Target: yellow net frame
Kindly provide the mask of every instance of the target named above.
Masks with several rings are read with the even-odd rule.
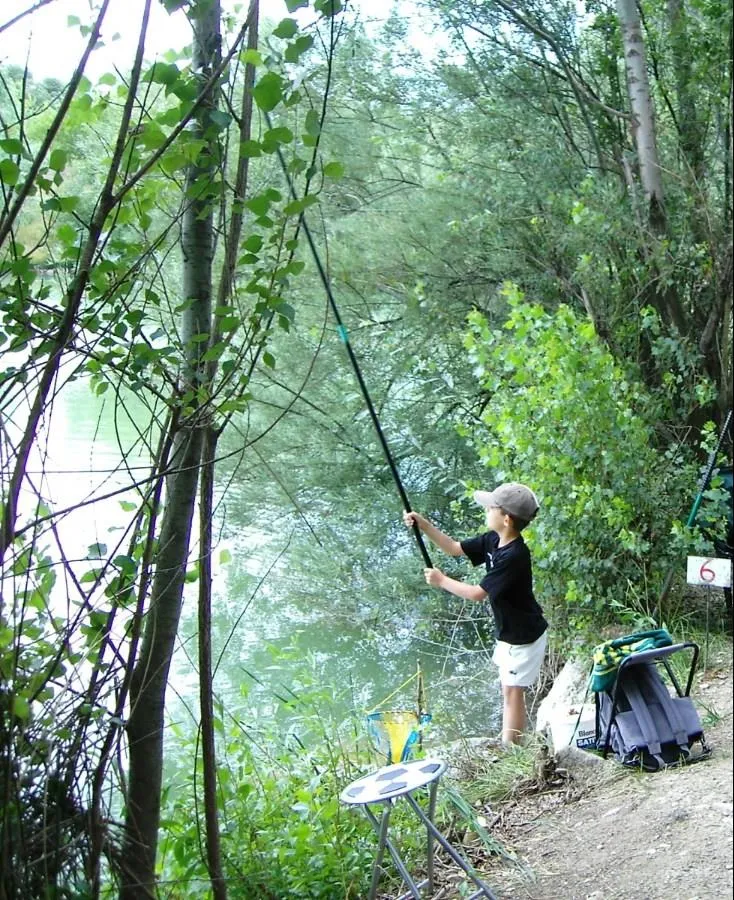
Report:
[[[386,698],[366,713],[368,733],[377,752],[385,756],[388,764],[406,761],[412,754],[415,748],[421,745],[423,728],[431,721],[431,715],[425,712],[425,695],[422,672],[419,665],[416,672]],[[401,709],[391,710],[379,709],[414,680],[417,680],[417,708],[412,710]]]

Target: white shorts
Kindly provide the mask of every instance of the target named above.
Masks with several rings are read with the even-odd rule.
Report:
[[[547,629],[537,640],[530,644],[520,645],[511,644],[497,640],[493,655],[493,661],[499,668],[500,683],[504,686],[516,686],[527,687],[533,684],[538,678],[545,653],[547,642]]]

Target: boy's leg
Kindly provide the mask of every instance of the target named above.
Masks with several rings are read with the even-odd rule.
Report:
[[[519,743],[526,726],[525,688],[522,686],[502,685],[503,699],[503,713],[502,742],[507,745]]]

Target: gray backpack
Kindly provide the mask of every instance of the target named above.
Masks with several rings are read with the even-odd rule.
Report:
[[[631,655],[620,665],[617,677],[611,690],[596,693],[597,733],[597,747],[605,758],[610,749],[622,764],[651,771],[698,760],[710,754],[697,711],[689,694],[691,677],[684,695],[673,675],[672,679],[678,695],[672,697],[661,677],[655,660],[687,645],[674,645],[663,650],[653,650]],[[694,753],[693,744],[701,744]],[[668,673],[673,671],[666,665]]]

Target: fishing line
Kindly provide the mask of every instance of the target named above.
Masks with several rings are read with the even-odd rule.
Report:
[[[348,332],[344,324],[326,272],[306,219],[305,212],[300,211],[298,221],[305,235],[324,290],[337,325],[337,332],[345,347],[351,364],[391,473],[406,512],[413,511],[373,404],[358,361],[350,342]],[[296,203],[301,200],[297,193],[279,145],[276,152],[291,197]],[[414,523],[412,529],[417,544],[425,565],[429,568],[434,568],[418,525]],[[442,668],[443,673],[452,650],[455,634],[464,610],[463,604],[457,615]],[[273,127],[268,111],[264,111],[264,117],[269,129]]]
[[[331,309],[337,324],[337,333],[344,344],[355,375],[394,481],[406,512],[412,512],[411,506],[370,396],[357,359],[350,342],[348,332],[343,322],[327,275],[307,222],[304,211],[299,212],[299,223],[303,230]],[[297,194],[279,145],[277,155],[292,198],[296,203],[302,200]],[[427,567],[433,568],[433,564],[427,550],[418,525],[414,523],[412,529],[423,560]],[[273,127],[269,114],[264,111],[264,116],[269,129]]]

